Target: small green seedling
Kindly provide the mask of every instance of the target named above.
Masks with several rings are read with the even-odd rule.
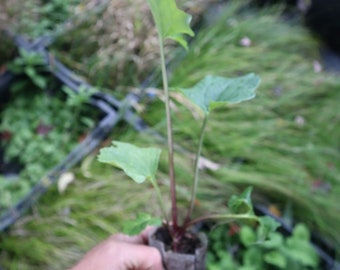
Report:
[[[265,241],[259,242],[258,239],[261,232],[258,227],[257,231],[246,225],[238,227],[238,232],[234,232],[232,237],[228,236],[230,233],[230,227],[226,224],[217,228],[209,233],[209,237],[213,243],[209,248],[208,255],[208,269],[215,270],[213,269],[250,270],[287,269],[294,270],[319,269],[319,258],[316,250],[312,245],[310,241],[310,233],[307,227],[303,224],[296,224],[293,230],[292,235],[285,237],[279,232],[271,232]]]
[[[9,70],[16,74],[25,74],[29,78],[30,78],[34,85],[41,89],[45,89],[47,84],[46,78],[42,75],[40,73],[47,70],[44,61],[43,57],[39,53],[26,51],[25,49],[19,49],[19,57],[17,58],[8,66]],[[24,81],[20,84],[16,83],[16,88],[24,88]]]
[[[260,78],[253,73],[237,78],[230,78],[208,75],[191,88],[178,89],[193,103],[202,111],[203,118],[201,130],[199,136],[199,142],[194,165],[191,198],[184,223],[179,225],[176,192],[174,149],[168,80],[165,60],[164,45],[165,39],[172,39],[188,50],[186,35],[195,36],[190,26],[191,16],[176,7],[175,0],[148,0],[149,5],[157,28],[160,47],[160,55],[163,84],[165,99],[165,108],[167,124],[168,155],[171,204],[171,218],[166,217],[168,212],[163,203],[162,195],[158,186],[156,174],[161,151],[155,148],[139,148],[131,144],[113,141],[112,146],[101,149],[98,159],[101,162],[110,164],[121,169],[138,184],[148,180],[153,185],[159,199],[163,214],[164,224],[168,229],[173,239],[173,245],[179,242],[187,230],[197,222],[209,219],[226,220],[232,220],[239,219],[257,221],[262,228],[263,235],[277,228],[277,223],[268,218],[259,218],[254,213],[250,197],[251,193],[251,187],[239,196],[234,196],[230,199],[229,208],[231,212],[211,215],[193,219],[192,216],[199,178],[199,171],[198,164],[203,144],[204,136],[209,116],[214,109],[230,104],[234,104],[249,100],[255,97],[255,91],[260,82]],[[144,214],[140,221],[144,225],[154,224],[154,219],[150,217],[148,222]],[[138,228],[139,220],[129,227]],[[160,219],[156,223],[160,224]],[[176,246],[172,246],[175,251]]]

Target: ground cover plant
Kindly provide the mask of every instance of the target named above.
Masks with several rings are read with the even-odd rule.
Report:
[[[227,8],[228,18],[201,30],[211,34],[196,34],[197,42],[190,45],[194,49],[203,53],[199,59],[194,53],[185,60],[204,69],[205,65],[220,75],[230,76],[237,74],[240,70],[249,71],[256,69],[262,79],[262,85],[255,102],[250,102],[246,110],[233,108],[226,114],[217,112],[209,121],[214,130],[206,136],[207,147],[203,152],[203,156],[209,156],[218,165],[223,167],[217,172],[206,168],[202,173],[203,178],[196,203],[200,205],[199,211],[219,208],[226,204],[225,198],[251,184],[254,188],[255,202],[275,202],[279,209],[284,209],[285,201],[290,200],[292,220],[300,219],[307,222],[309,228],[320,230],[325,235],[331,235],[335,242],[340,240],[336,229],[339,223],[337,215],[331,213],[338,213],[339,175],[339,155],[337,151],[339,134],[339,119],[336,113],[339,83],[336,75],[314,70],[312,62],[317,61],[322,65],[317,45],[297,22],[289,23],[283,21],[277,8],[260,12],[252,10],[242,14],[232,5]],[[108,235],[122,230],[124,221],[134,218],[133,213],[150,211],[156,215],[161,215],[158,208],[147,209],[146,201],[157,202],[151,188],[141,193],[139,186],[131,186],[122,172],[113,175],[111,170],[95,161],[96,154],[90,156],[74,171],[77,178],[61,196],[54,188],[34,207],[32,214],[25,216],[8,232],[0,236],[1,262],[5,268],[34,269],[40,268],[63,269],[73,264],[86,251]],[[197,128],[186,119],[191,119],[191,114],[174,100],[176,129],[174,135],[185,139],[183,147],[193,151],[190,144],[196,140],[192,130]],[[140,134],[123,125],[112,131],[116,140],[133,141],[142,145],[154,143],[154,138],[148,134]],[[161,106],[152,101],[152,106],[144,106],[143,118],[160,132],[164,129],[164,120],[159,113]],[[174,86],[177,80],[192,85],[201,75],[188,69],[187,65],[171,76],[171,81]],[[178,170],[179,179],[185,179],[182,175],[189,173],[190,163],[183,152],[176,150],[176,158],[181,160]],[[166,192],[168,185],[165,167],[166,160],[161,156],[161,190]],[[179,185],[179,201],[187,201],[189,192],[180,180]],[[252,42],[249,47],[240,43],[245,36]],[[233,141],[234,145],[216,144],[216,141]],[[220,124],[220,118],[227,118],[228,127]],[[226,68],[224,62],[233,63]],[[136,198],[131,202],[130,197]]]
[[[217,269],[246,270],[285,269],[319,269],[319,260],[317,252],[310,242],[311,239],[309,230],[305,225],[301,224],[296,225],[291,236],[284,237],[280,232],[272,232],[269,237],[269,241],[265,243],[261,244],[256,243],[256,231],[252,228],[248,226],[239,226],[235,223],[221,226],[211,230],[210,235],[211,244],[209,248],[208,257],[207,268],[211,270]]]

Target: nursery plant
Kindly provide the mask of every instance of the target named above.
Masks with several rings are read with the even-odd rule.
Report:
[[[159,48],[162,77],[165,100],[165,111],[167,127],[167,140],[168,166],[170,185],[170,194],[171,208],[169,212],[165,207],[163,198],[157,180],[157,169],[161,153],[161,149],[150,147],[142,148],[126,142],[113,141],[111,146],[101,149],[98,158],[100,162],[110,164],[123,170],[131,178],[138,183],[149,181],[154,188],[158,198],[163,216],[159,218],[155,218],[147,214],[138,214],[137,219],[127,224],[127,233],[134,234],[138,232],[148,225],[161,225],[150,238],[149,242],[160,241],[164,244],[154,244],[161,250],[168,251],[168,255],[162,254],[164,263],[168,269],[180,269],[184,267],[188,269],[204,269],[204,255],[199,255],[201,258],[191,259],[194,264],[189,266],[184,263],[178,268],[168,261],[169,254],[197,254],[196,248],[206,249],[206,240],[204,236],[194,234],[192,230],[195,224],[208,220],[226,221],[241,220],[258,225],[257,241],[264,241],[268,233],[276,229],[278,225],[274,220],[268,217],[259,217],[254,214],[251,198],[251,187],[247,188],[240,196],[235,195],[230,198],[228,205],[228,209],[221,213],[208,214],[200,217],[193,217],[193,212],[196,200],[197,187],[199,182],[199,165],[206,129],[210,115],[215,109],[249,100],[255,97],[255,92],[260,82],[260,78],[253,73],[235,78],[227,78],[209,74],[191,88],[181,88],[177,89],[191,102],[196,105],[202,119],[201,129],[198,135],[198,144],[193,167],[191,197],[186,210],[178,209],[176,190],[176,184],[173,131],[170,101],[170,88],[168,84],[168,73],[164,49],[166,40],[170,39],[178,43],[187,50],[189,49],[187,37],[195,35],[190,26],[191,16],[178,8],[174,0],[147,0],[158,31]],[[201,265],[195,262],[200,261]]]
[[[249,270],[282,269],[290,269],[294,270],[309,269],[319,269],[319,258],[316,250],[311,243],[311,234],[307,227],[302,223],[296,224],[291,235],[286,237],[280,232],[271,232],[268,237],[267,241],[260,243],[256,243],[257,230],[246,225],[239,225],[232,223],[222,225],[212,229],[209,234],[209,240],[213,243],[208,247],[207,258],[207,267],[209,270],[222,269],[228,269],[232,270],[236,269]]]

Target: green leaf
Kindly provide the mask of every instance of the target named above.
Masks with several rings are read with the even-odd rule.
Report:
[[[253,208],[251,198],[252,187],[248,187],[242,194],[238,195],[233,195],[230,199],[228,203],[228,206],[231,211],[236,214],[253,214]]]
[[[295,261],[300,263],[300,264],[305,266],[316,267],[319,263],[319,258],[317,253],[313,246],[308,242],[301,242],[301,240],[298,240],[290,238],[286,241],[287,248],[286,246],[286,252],[289,257]]]
[[[255,91],[258,86],[260,82],[260,78],[253,73],[249,74],[241,77],[235,78],[227,78],[216,76],[209,75],[195,85],[194,87],[186,89],[180,89],[186,97],[199,107],[207,114],[212,110],[218,107],[223,106],[227,104],[232,104],[239,103],[251,99],[255,97]]]
[[[149,5],[156,25],[158,31],[160,36],[163,40],[167,38],[174,40],[183,46],[184,48],[188,48],[187,42],[184,37],[185,34],[192,36],[194,36],[194,33],[190,27],[192,16],[177,8],[176,2],[173,0],[148,0]]]
[[[39,76],[31,77],[31,78],[35,85],[41,88],[41,89],[45,89],[47,85],[47,81],[44,77],[37,75]]]
[[[32,66],[27,66],[24,68],[24,72],[31,78],[35,78],[34,77],[38,76],[38,75],[34,67]]]
[[[259,217],[259,226],[257,231],[259,242],[263,241],[268,238],[268,237],[271,233],[276,231],[276,230],[280,225],[279,223],[272,218],[268,216],[262,216],[264,217]]]
[[[123,228],[123,233],[130,235],[134,235],[138,234],[146,228],[144,227],[151,226],[160,226],[162,222],[161,223],[161,219],[152,217],[148,214],[144,213],[139,213],[136,219],[132,221],[128,221],[124,223]]]
[[[246,246],[249,246],[255,243],[256,241],[256,235],[254,231],[251,227],[247,226],[242,226],[240,232],[240,239],[242,244]]]
[[[244,266],[237,269],[251,269],[256,270],[263,269],[263,262],[262,255],[263,257],[261,250],[253,246],[254,247],[247,248],[244,253],[243,258],[243,262]]]
[[[308,241],[310,241],[310,233],[307,226],[304,224],[300,223],[296,225],[295,226],[293,232],[293,237],[297,239]]]
[[[296,261],[305,266],[316,267],[319,262],[319,258],[317,253],[315,249],[312,245],[310,241],[310,233],[307,227],[303,224],[299,224],[295,226],[292,236],[286,240],[286,245],[287,249],[286,251],[290,258]]]
[[[270,264],[282,269],[286,269],[287,264],[287,260],[285,256],[278,251],[274,251],[276,250],[268,252],[264,256],[264,261]]]
[[[130,177],[137,183],[142,183],[147,179],[153,182],[155,179],[155,177],[158,166],[161,150],[156,148],[140,148],[131,144],[115,141],[113,141],[111,147],[101,149],[98,157],[98,161],[104,163],[110,164],[123,170]]]
[[[261,243],[260,243],[262,247],[269,249],[279,248],[283,245],[284,241],[283,237],[280,233],[276,232],[272,232],[268,234],[268,239]]]

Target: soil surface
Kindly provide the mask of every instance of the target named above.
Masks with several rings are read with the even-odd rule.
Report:
[[[197,234],[193,233],[189,231],[185,233],[177,247],[176,253],[189,254],[195,254],[195,250],[200,247],[201,247],[201,242]],[[173,244],[173,240],[169,231],[168,228],[162,227],[156,231],[155,235],[156,239],[164,243],[166,251],[171,250],[172,250]]]

